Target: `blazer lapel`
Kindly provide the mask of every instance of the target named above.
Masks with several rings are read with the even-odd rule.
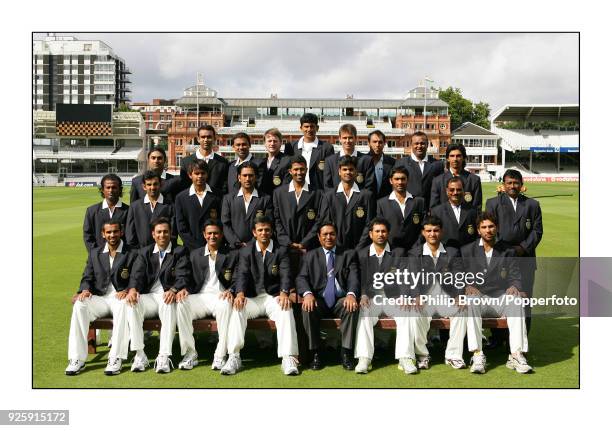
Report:
[[[523,197],[519,195],[518,199],[517,200],[517,205],[513,220],[513,223],[518,223],[523,215],[525,211],[526,207],[525,202]]]
[[[500,254],[496,248],[494,246],[492,253],[491,263],[490,264],[488,270],[489,268],[489,272],[493,271],[494,268],[498,265],[501,258],[500,259]]]
[[[407,220],[406,219],[410,214],[414,206],[414,199],[409,199],[407,198],[405,202],[405,212],[404,210],[405,217],[403,217],[403,220]],[[401,214],[401,209],[400,212]]]
[[[459,227],[459,223],[458,223],[454,212],[449,201],[448,201],[444,203],[444,210],[447,214],[450,219]],[[460,219],[461,221],[461,217],[464,213],[465,212],[461,211]]]
[[[199,215],[200,213],[200,219],[205,216],[208,212],[210,206],[214,198],[212,197],[210,192],[207,192],[203,200],[202,206],[200,208],[199,203],[199,201],[196,195],[196,205],[198,205]]]
[[[217,275],[218,279],[221,279],[223,270],[223,264],[226,258],[226,256],[217,252],[217,254],[215,262],[215,271]]]
[[[465,204],[463,204],[459,207],[461,208],[460,213],[460,219],[458,224],[460,228],[463,225],[467,217],[468,213],[468,207],[465,206]]]
[[[109,257],[109,253],[104,253],[100,252],[99,254],[98,252],[98,259],[100,264],[106,273],[110,275],[111,273],[110,262]]]
[[[260,198],[251,195],[251,199],[249,203],[247,212],[246,213],[246,219],[248,219],[251,215],[258,203]],[[244,198],[243,197],[239,197],[243,200],[244,202]]]
[[[314,194],[309,191],[302,190],[302,195],[301,193],[299,204],[297,207],[297,211],[298,213],[309,203],[313,196],[313,195]],[[291,200],[293,200],[294,204],[295,202],[295,198]]]

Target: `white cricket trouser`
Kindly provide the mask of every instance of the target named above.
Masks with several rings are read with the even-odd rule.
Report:
[[[445,318],[450,318],[450,325],[449,338],[445,353],[445,359],[462,359],[463,355],[463,344],[467,329],[467,310],[460,311],[458,306],[449,305],[446,301],[452,297],[443,291],[440,286],[436,284],[431,288],[427,294],[436,299],[438,303],[428,303],[421,309],[420,316],[413,320],[416,327],[415,345],[415,349],[418,355],[428,355],[427,342],[427,334],[430,328],[431,321],[434,316]]]
[[[482,317],[497,317],[506,316],[508,326],[510,349],[511,353],[521,352],[525,353],[528,352],[528,341],[524,310],[523,306],[515,304],[512,302],[506,304],[505,300],[508,295],[505,294],[499,297],[501,304],[494,304],[468,305],[468,321],[467,325],[468,347],[470,351],[482,350]],[[480,298],[491,298],[484,295]]]
[[[219,340],[214,355],[216,357],[224,357],[227,353],[227,336],[229,321],[232,310],[232,304],[227,300],[223,300],[219,298],[219,293],[198,293],[188,295],[183,302],[177,302],[176,306],[178,331],[180,340],[181,354],[184,355],[189,351],[196,352],[193,325],[193,320],[203,318],[212,315],[216,319],[218,335]]]
[[[127,318],[127,308],[130,308],[124,300],[117,300],[115,289],[110,289],[109,293],[104,296],[93,295],[83,301],[78,300],[74,303],[69,334],[68,349],[68,356],[70,360],[78,359],[82,361],[86,361],[88,354],[88,349],[87,338],[89,329],[89,325],[93,320],[111,315],[113,319],[112,344],[109,355],[110,358],[116,358],[127,359],[128,351],[129,336]]]
[[[163,292],[158,293],[140,294],[137,305],[128,307],[127,313],[130,333],[131,346],[131,350],[135,351],[144,349],[143,321],[147,318],[159,317],[161,322],[159,355],[172,356],[172,345],[176,329],[176,310],[175,303],[165,304],[163,300]]]
[[[394,318],[396,325],[396,334],[395,359],[406,358],[415,358],[415,334],[412,328],[410,321],[416,318],[413,312],[409,311],[402,311],[398,306],[394,306],[387,304],[375,304],[371,298],[368,308],[360,307],[360,314],[357,326],[354,357],[357,358],[365,357],[371,360],[374,354],[374,327],[382,314]]]
[[[248,319],[250,319],[262,316],[266,316],[275,322],[277,331],[278,357],[283,357],[298,354],[296,327],[292,307],[287,310],[282,310],[275,297],[265,293],[253,298],[246,298],[246,303],[244,307],[241,311],[233,310],[230,316],[227,340],[228,346],[228,352],[231,354],[238,354],[244,345],[245,333]]]

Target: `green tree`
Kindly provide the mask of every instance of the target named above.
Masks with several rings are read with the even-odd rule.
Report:
[[[482,127],[489,129],[490,123],[488,119],[490,112],[489,104],[484,102],[479,102],[475,104],[470,100],[463,97],[462,92],[460,88],[449,87],[446,89],[439,89],[439,98],[449,104],[449,113],[451,116],[451,129],[454,130],[462,124],[469,121]]]

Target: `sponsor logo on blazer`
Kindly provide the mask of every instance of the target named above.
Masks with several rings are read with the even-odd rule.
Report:
[[[282,182],[280,177],[278,176],[274,176],[273,179],[273,183],[275,186],[279,186],[281,183]]]
[[[364,182],[364,177],[362,173],[360,172],[359,172],[356,177],[356,181],[359,185],[360,184]]]
[[[467,231],[469,235],[473,235],[475,232],[474,226],[471,224],[469,224],[467,228]]]
[[[262,210],[257,210],[256,213],[256,217],[262,217],[264,215],[264,211]]]
[[[320,160],[318,164],[319,171],[320,170],[324,170],[325,165],[325,161],[324,160]]]
[[[420,223],[420,219],[419,214],[414,214],[413,217],[413,222],[414,224],[418,224]]]
[[[365,211],[363,207],[357,207],[355,214],[358,218],[363,218],[365,214]]]
[[[314,220],[316,216],[316,213],[314,209],[309,209],[307,213],[307,218],[310,220]]]
[[[226,281],[230,281],[232,277],[232,270],[230,269],[225,269],[224,272],[224,278]]]
[[[466,192],[464,196],[464,198],[465,202],[470,203],[473,199],[472,194],[470,192]]]
[[[217,210],[214,208],[210,210],[209,215],[210,213],[210,218],[212,219],[216,219],[218,216]]]
[[[507,277],[507,271],[505,267],[502,267],[500,273],[501,278],[504,279]]]
[[[276,265],[272,265],[271,270],[271,274],[275,276],[278,275],[279,271],[279,269],[278,265],[274,264]]]
[[[127,268],[123,268],[120,274],[120,277],[125,280],[129,278],[129,270]]]
[[[531,228],[531,221],[530,219],[526,219],[526,221],[525,225],[526,229],[530,230]]]

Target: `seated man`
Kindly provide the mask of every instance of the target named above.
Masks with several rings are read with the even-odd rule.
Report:
[[[103,223],[101,234],[105,242],[104,247],[96,247],[90,250],[87,262],[73,308],[71,320],[68,344],[69,364],[65,371],[65,375],[76,375],[84,368],[87,357],[87,337],[89,329],[89,325],[93,320],[111,315],[113,319],[112,344],[107,365],[105,371],[105,375],[115,375],[120,373],[123,360],[127,360],[129,339],[126,298],[129,281],[136,255],[121,239],[122,233],[121,222],[110,220]]]
[[[417,245],[408,253],[416,265],[416,270],[425,274],[427,278],[419,284],[419,294],[427,297],[429,301],[421,304],[419,317],[413,321],[416,325],[415,342],[418,369],[428,369],[430,358],[426,343],[431,321],[433,316],[450,318],[450,334],[445,353],[445,363],[456,369],[466,368],[463,359],[463,345],[466,332],[466,316],[465,307],[452,304],[452,299],[456,302],[459,296],[464,294],[463,285],[452,283],[458,273],[462,271],[461,261],[458,249],[449,246],[445,248],[441,241],[443,234],[443,225],[441,220],[434,216],[429,216],[424,219],[422,227],[422,233],[425,243],[421,245]],[[447,275],[452,274],[452,279]]]
[[[319,353],[320,343],[320,319],[326,317],[337,317],[341,319],[340,329],[342,340],[342,364],[345,370],[354,370],[353,351],[358,315],[358,308],[357,297],[360,293],[359,278],[359,268],[353,250],[344,250],[336,246],[337,231],[335,225],[329,221],[323,221],[319,228],[318,235],[321,246],[308,252],[303,260],[300,272],[296,280],[298,294],[303,296],[302,315],[311,355],[310,369],[318,370],[323,367]]]
[[[475,297],[497,299],[496,303],[492,302],[488,304],[475,304],[468,302],[468,320],[467,324],[468,348],[473,354],[471,371],[477,373],[485,373],[486,360],[482,351],[482,316],[489,317],[495,317],[506,316],[509,332],[510,353],[506,366],[522,374],[528,373],[532,370],[523,354],[528,351],[528,341],[524,307],[520,304],[515,304],[514,299],[525,296],[521,283],[521,276],[514,252],[512,247],[504,243],[496,241],[497,231],[497,221],[493,213],[483,212],[476,221],[480,239],[462,247],[461,252],[465,271],[474,274],[479,273],[483,274],[483,283],[479,285],[467,285],[466,292],[469,301]]]
[[[375,280],[381,281],[376,274],[383,274],[407,267],[408,259],[404,257],[405,251],[401,248],[396,248],[392,250],[388,242],[390,229],[389,221],[378,217],[370,221],[369,234],[372,244],[368,247],[361,249],[358,253],[361,276],[361,289],[360,312],[356,338],[355,357],[359,360],[354,372],[364,374],[371,370],[371,363],[374,353],[374,327],[383,313],[395,319],[397,330],[395,352],[395,358],[399,360],[399,368],[408,374],[417,373],[414,363],[414,337],[407,307],[388,303],[389,298],[398,299],[409,294],[408,287],[385,283],[382,288],[378,287]]]
[[[255,218],[253,229],[254,240],[240,250],[238,266],[235,276],[235,289],[234,310],[230,318],[228,333],[228,360],[221,370],[221,374],[228,375],[234,374],[242,368],[240,351],[243,347],[247,320],[261,316],[266,316],[275,322],[277,331],[278,357],[282,357],[282,370],[285,375],[298,375],[297,361],[295,357],[298,353],[296,329],[289,293],[291,280],[289,260],[287,249],[278,245],[271,239],[273,234],[273,220],[266,216]]]
[[[178,329],[183,360],[179,364],[179,369],[190,370],[199,363],[193,333],[193,320],[204,318],[211,315],[215,317],[219,339],[211,368],[215,370],[221,370],[226,361],[227,349],[227,332],[232,309],[233,295],[233,273],[237,262],[238,252],[230,250],[223,246],[224,241],[222,228],[218,221],[208,220],[204,226],[203,234],[207,246],[194,250],[181,260],[177,269],[177,287],[179,291],[176,296]]]
[[[186,249],[180,246],[174,248],[170,240],[172,234],[170,221],[166,218],[158,218],[151,223],[152,235],[156,243],[140,249],[134,268],[134,272],[129,292],[126,301],[132,306],[128,308],[128,319],[130,326],[131,349],[136,351],[131,371],[143,371],[148,365],[148,360],[144,352],[144,345],[143,322],[145,318],[159,317],[161,322],[159,354],[155,362],[155,369],[157,373],[168,373],[172,364],[170,358],[172,354],[172,344],[176,329],[176,318],[175,297],[177,292],[176,283],[176,267],[179,261],[186,253]]]

